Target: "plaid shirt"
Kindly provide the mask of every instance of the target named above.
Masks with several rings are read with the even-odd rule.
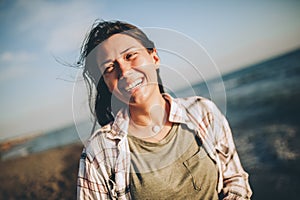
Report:
[[[77,199],[131,199],[130,190],[130,152],[127,137],[127,133],[129,121],[129,117],[126,110],[121,110],[116,116],[114,122],[102,127],[93,133],[86,145],[81,156],[79,168],[77,188]],[[243,170],[235,147],[230,128],[227,121],[216,106],[209,100],[199,97],[194,97],[173,99],[168,94],[164,94],[164,98],[169,101],[171,106],[169,116],[169,121],[176,123],[184,123],[191,129],[195,130],[197,134],[200,138],[206,151],[212,160],[214,160],[218,168],[218,192],[224,194],[224,199],[250,199],[252,192],[248,182],[248,174]]]

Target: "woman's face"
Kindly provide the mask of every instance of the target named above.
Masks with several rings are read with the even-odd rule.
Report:
[[[135,39],[127,35],[121,34],[115,34],[104,41],[96,47],[96,58],[97,64],[104,78],[104,80],[109,89],[117,98],[126,103],[131,105],[136,104],[142,104],[144,103],[155,94],[160,94],[157,82],[157,73],[156,71],[159,65],[160,60],[155,50],[149,53],[144,46]]]

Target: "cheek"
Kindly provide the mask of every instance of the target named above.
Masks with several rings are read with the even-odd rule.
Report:
[[[115,81],[104,77],[104,80],[110,92],[112,93],[116,85]]]
[[[148,77],[151,81],[156,82],[157,82],[157,72],[154,65],[150,65],[150,66],[148,65],[145,69],[145,75],[146,73]]]

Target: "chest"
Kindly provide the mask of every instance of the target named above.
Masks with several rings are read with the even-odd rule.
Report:
[[[177,126],[178,127],[173,127],[167,136],[162,142],[157,144],[129,139],[129,144],[131,152],[130,181],[131,195],[136,199],[167,199],[192,197],[194,199],[217,199],[217,168],[214,163],[207,154],[203,148],[200,140],[196,137],[194,133],[185,127]]]

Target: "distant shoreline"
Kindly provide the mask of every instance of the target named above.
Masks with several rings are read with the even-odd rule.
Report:
[[[38,137],[42,135],[43,133],[41,130],[40,132],[36,132],[29,134],[18,136],[11,138],[5,139],[2,141],[0,141],[0,152],[7,151],[12,148],[16,146],[24,143],[28,141]]]

